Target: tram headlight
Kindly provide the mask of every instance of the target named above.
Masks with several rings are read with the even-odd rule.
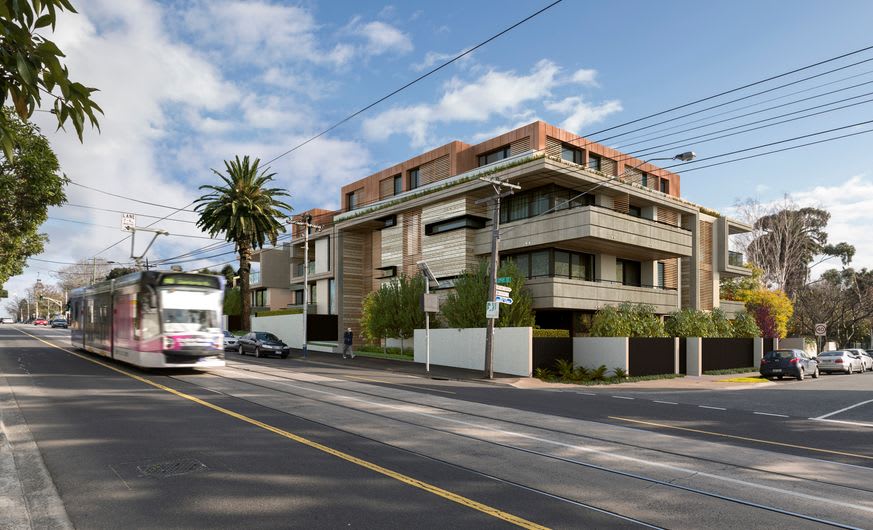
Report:
[[[175,344],[175,340],[173,338],[169,337],[164,337],[163,340],[163,347],[165,350],[174,349]]]

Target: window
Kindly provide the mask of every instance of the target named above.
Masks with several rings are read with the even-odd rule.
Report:
[[[547,250],[533,252],[531,254],[531,277],[533,278],[543,276],[550,276],[550,252]]]
[[[562,159],[567,161],[582,165],[584,162],[584,154],[582,150],[574,148],[568,145],[564,144],[562,147]]]
[[[670,184],[669,180],[662,178],[660,181],[660,191],[666,194],[670,194]]]
[[[347,210],[352,210],[356,208],[358,203],[357,198],[356,192],[350,192],[346,194],[346,198]]]
[[[628,214],[635,217],[641,218],[642,216],[642,212],[641,207],[632,205],[629,205],[628,210]]]
[[[501,257],[501,264],[511,261],[515,263],[521,275],[530,278],[549,276],[576,279],[580,280],[593,281],[594,273],[594,255],[557,249],[546,249],[538,251],[510,255]]]
[[[661,288],[665,288],[665,263],[661,262],[656,262],[657,270],[657,287]]]
[[[470,215],[465,215],[429,224],[425,226],[425,235],[434,235],[456,230],[469,228],[474,229],[479,229],[485,227],[487,219]]]
[[[505,223],[528,218],[550,212],[594,204],[594,195],[587,194],[577,197],[580,192],[554,185],[549,185],[520,193],[507,197],[502,203],[501,212],[501,222]]]
[[[554,276],[559,277],[570,277],[570,256],[569,252],[556,250],[554,252]]]
[[[393,227],[397,225],[397,215],[390,215],[378,220],[383,222],[383,228],[388,228]]]
[[[398,174],[393,177],[393,191],[394,195],[399,195],[402,191],[402,179],[401,175]]]
[[[408,175],[408,185],[407,189],[410,190],[415,189],[419,187],[420,177],[420,169],[416,168],[409,170]]]
[[[648,180],[649,175],[647,173],[643,172],[642,171],[640,179],[641,178],[640,182],[643,187],[648,187],[648,183],[649,179]]]
[[[328,281],[329,296],[328,299],[328,314],[336,314],[336,287],[335,280],[331,278]]]
[[[317,303],[317,284],[314,283],[310,285],[309,304],[313,304]]]
[[[570,278],[590,281],[594,281],[594,256],[590,254],[585,254],[573,253],[571,256]]]
[[[293,294],[294,300],[293,305],[303,305],[304,301],[303,299],[304,297],[304,293],[302,289],[301,290],[297,290],[293,292]]]
[[[616,279],[624,285],[635,286],[641,286],[641,263],[637,261],[626,260],[622,259],[616,259]]]
[[[482,166],[502,160],[509,157],[510,150],[509,146],[505,146],[497,150],[478,156],[478,166]]]
[[[252,292],[252,305],[259,307],[266,307],[267,303],[266,290],[258,290]]]
[[[589,153],[588,167],[593,170],[600,171],[602,165],[600,156],[594,155]]]

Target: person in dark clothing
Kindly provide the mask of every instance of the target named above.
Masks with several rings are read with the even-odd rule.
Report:
[[[356,358],[352,348],[353,342],[353,333],[351,328],[348,328],[344,334],[343,358],[351,357],[352,359]]]

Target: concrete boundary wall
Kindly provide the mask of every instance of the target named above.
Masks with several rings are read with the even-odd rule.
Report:
[[[703,363],[702,354],[702,339],[699,337],[685,337],[686,345],[686,374],[689,376],[701,376],[702,374]]]
[[[303,314],[291,314],[289,315],[280,315],[257,317],[251,318],[251,331],[257,331],[270,332],[277,336],[289,346],[293,348],[302,348],[303,342]]]
[[[469,328],[463,329],[430,329],[430,364],[476,370],[484,370],[485,335],[486,328]],[[496,328],[494,335],[494,372],[529,377],[532,373],[532,327],[515,327],[513,328]],[[425,329],[416,329],[414,333],[414,360],[418,363],[426,363]]]
[[[605,364],[609,370],[619,368],[629,371],[629,342],[627,337],[574,337],[573,342],[573,360],[575,365],[587,368],[595,368]]]

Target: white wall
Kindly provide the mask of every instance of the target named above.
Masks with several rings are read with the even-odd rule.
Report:
[[[282,315],[255,317],[251,318],[251,327],[252,331],[258,331],[271,332],[282,340],[291,347],[296,348],[302,348],[303,340],[303,314],[293,314],[291,315]]]
[[[314,241],[314,249],[315,255],[314,259],[315,263],[314,274],[318,274],[328,272],[330,271],[330,263],[329,259],[330,255],[329,249],[330,241],[330,236],[322,237]]]
[[[485,334],[486,328],[469,328],[467,329],[431,329],[430,334],[430,364],[477,370],[484,370]],[[532,327],[516,327],[514,328],[495,328],[493,372],[529,377],[532,372]],[[426,363],[425,329],[416,329],[414,336],[414,362]]]
[[[574,337],[573,342],[573,361],[575,365],[587,368],[596,368],[604,364],[608,369],[621,368],[626,371],[629,369],[628,348],[628,337]]]
[[[686,342],[686,374],[689,376],[702,376],[702,339],[699,337],[689,337],[684,339]]]

